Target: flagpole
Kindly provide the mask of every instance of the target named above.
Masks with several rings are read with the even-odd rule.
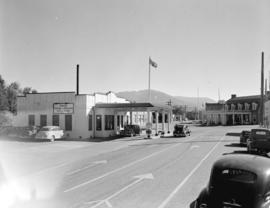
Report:
[[[148,101],[150,104],[151,100],[151,96],[150,87],[150,82],[151,70],[150,57],[149,58],[148,63],[149,67],[149,71],[148,82]],[[148,124],[150,121],[150,114],[149,109],[147,112],[148,116],[147,114],[148,120]]]

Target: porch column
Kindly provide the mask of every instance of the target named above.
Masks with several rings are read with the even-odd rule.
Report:
[[[243,114],[241,114],[241,123],[243,126]]]
[[[156,110],[155,114],[156,120],[156,137],[158,134],[158,120],[159,114]]]
[[[165,134],[165,113],[166,112],[162,111],[162,130]]]
[[[235,114],[234,113],[232,114],[233,126],[235,123]]]

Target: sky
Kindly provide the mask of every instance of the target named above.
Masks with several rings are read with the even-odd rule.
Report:
[[[158,68],[151,68],[151,89],[159,90],[174,96],[208,97],[218,101],[218,90],[220,94],[220,99],[229,99],[232,93],[241,96],[260,94],[261,54],[264,50],[265,60],[265,77],[269,78],[270,64],[270,0],[146,0],[16,0],[0,0],[0,74],[9,83],[16,81],[23,87],[29,86],[40,92],[76,91],[76,65],[80,64],[80,93],[104,92],[111,91],[115,92],[148,89],[148,83],[149,57],[158,64]]]

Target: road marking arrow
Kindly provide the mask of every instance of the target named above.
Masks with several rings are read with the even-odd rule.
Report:
[[[86,166],[85,166],[82,168],[77,169],[73,171],[67,173],[66,175],[71,175],[86,169],[90,167],[97,166],[95,165],[102,164],[106,164],[107,162],[107,160],[100,160],[102,161],[97,161],[93,162]]]
[[[104,203],[110,208],[112,208],[113,207],[111,203],[108,201],[110,200],[126,190],[138,183],[142,181],[142,180],[149,179],[153,180],[154,179],[154,175],[153,177],[152,173],[147,173],[149,174],[145,174],[132,177],[136,179],[137,179],[128,185],[124,187],[108,197],[103,200],[95,201],[85,202],[85,204],[90,204],[97,203],[93,206],[89,208],[95,208],[99,206]]]
[[[197,145],[192,145],[190,148],[190,149],[199,148],[199,146]]]

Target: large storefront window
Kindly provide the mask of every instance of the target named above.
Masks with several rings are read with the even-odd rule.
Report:
[[[46,126],[47,126],[47,115],[40,115],[40,125],[41,127]]]
[[[102,116],[100,115],[96,115],[96,129],[97,131],[101,131],[102,129]]]
[[[54,115],[53,114],[52,121],[53,126],[59,126],[59,115]]]
[[[105,115],[105,130],[114,130],[114,115]]]
[[[72,115],[65,115],[65,130],[68,131],[72,131]]]
[[[28,122],[29,126],[34,126],[35,124],[35,115],[29,115],[28,118]]]

